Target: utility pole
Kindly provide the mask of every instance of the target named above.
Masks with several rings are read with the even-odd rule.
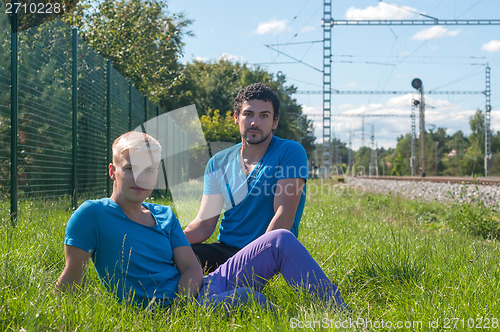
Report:
[[[328,168],[331,166],[330,162],[332,158],[331,147],[331,69],[332,55],[331,36],[331,32],[333,24],[331,0],[324,0],[323,22],[323,146],[322,165]]]
[[[369,176],[373,176],[374,175],[374,171],[376,167],[375,145],[375,140],[374,125],[372,122],[371,127],[371,148],[370,157]]]
[[[361,136],[361,146],[364,147],[365,145],[365,118],[362,114],[361,118],[362,122],[361,126],[362,131]]]
[[[439,141],[435,141],[434,144],[435,142],[435,156],[434,160],[435,168],[435,176],[438,176],[438,149]]]
[[[421,173],[422,177],[425,177],[425,170],[426,172],[425,165],[425,107],[423,87],[422,81],[418,78],[415,78],[412,82],[412,87],[420,92],[420,122],[420,159]]]
[[[385,174],[386,160],[384,155],[382,158],[382,167],[383,165],[382,172],[383,170],[382,176],[386,177],[385,176]]]
[[[347,172],[345,173],[349,174],[349,172],[352,168],[352,130],[350,130],[349,134],[348,151],[348,161]]]
[[[485,154],[484,161],[485,177],[489,176],[489,171],[491,164],[492,160],[491,141],[491,133],[490,129],[491,115],[491,89],[490,68],[487,63],[486,70],[486,75],[485,79],[486,83],[486,88],[485,92],[486,100],[484,123],[485,133]]]
[[[331,111],[331,57],[332,53],[331,46],[331,31],[333,26],[408,26],[412,26],[461,25],[467,26],[476,25],[490,25],[488,26],[500,25],[500,19],[440,19],[429,16],[422,13],[420,15],[430,19],[418,20],[333,20],[332,15],[331,0],[324,0],[323,33],[323,91],[321,92],[323,95],[323,155],[332,153],[326,150],[330,148],[329,139],[330,141]],[[423,91],[421,91],[421,103],[420,108],[421,116],[421,139],[423,142],[421,146],[421,154],[425,147],[425,127],[422,125],[424,120],[423,115],[424,110]],[[422,153],[422,175],[425,176],[425,157]],[[478,92],[466,92],[466,94],[474,94]],[[361,94],[367,93],[362,91]],[[387,94],[384,90],[382,93]]]
[[[413,99],[412,101],[411,108],[411,156],[410,161],[411,171],[411,175],[414,176],[416,175],[416,164],[417,166],[416,159],[416,125],[415,120],[416,114],[416,107],[421,103],[417,100]]]

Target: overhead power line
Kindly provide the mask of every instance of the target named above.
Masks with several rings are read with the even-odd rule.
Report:
[[[425,17],[429,18],[433,20],[438,20],[437,18],[430,16],[414,10],[410,8],[401,6],[384,1],[380,0],[380,2],[405,10],[419,15]]]
[[[348,114],[342,113],[344,114],[333,114],[330,116],[335,117],[402,117],[406,118],[411,117],[411,115],[399,114]],[[324,115],[320,114],[305,114],[309,117],[321,117]]]
[[[321,43],[324,41],[322,40],[315,40],[317,41],[313,41],[295,42],[282,43],[270,44],[267,45],[271,46],[282,46],[293,45],[308,44]]]
[[[382,95],[397,95],[414,94],[416,91],[398,91],[368,90],[331,90],[331,94],[343,94],[360,95],[364,94],[367,95],[371,94]],[[434,90],[430,90],[426,92],[427,94],[456,95],[474,95],[485,94],[485,91],[456,91]],[[296,91],[295,94],[321,94],[325,91],[313,90],[305,90],[301,91]]]
[[[275,48],[270,46],[270,45],[265,44],[263,45],[287,57],[305,65],[308,67],[313,69],[319,72],[323,72],[322,70],[317,68],[313,66],[308,64],[301,60],[291,56]]]
[[[333,20],[328,22],[324,22],[324,24],[334,25],[339,26],[367,25],[371,26],[384,25],[422,25],[426,26],[439,25],[500,25],[500,19],[460,19],[458,20],[450,19],[422,20]]]

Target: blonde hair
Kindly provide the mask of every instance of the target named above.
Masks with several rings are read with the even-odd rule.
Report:
[[[130,131],[121,135],[113,142],[112,147],[112,155],[113,163],[117,161],[118,158],[123,155],[126,150],[132,149],[147,150],[153,153],[158,157],[157,160],[161,159],[160,158],[161,152],[161,145],[155,138],[148,134],[140,132],[134,131]]]

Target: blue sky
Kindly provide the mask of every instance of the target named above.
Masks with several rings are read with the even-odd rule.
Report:
[[[485,64],[489,64],[491,71],[492,130],[500,131],[500,26],[472,26],[334,26],[332,33],[332,88],[339,90],[380,90],[411,91],[411,80],[417,77],[423,81],[424,90],[469,91],[485,91]],[[322,87],[322,60],[323,52],[321,20],[323,16],[323,1],[315,0],[232,1],[168,0],[168,12],[182,12],[195,22],[189,27],[196,36],[185,39],[184,62],[191,62],[195,59],[214,61],[223,58],[260,66],[273,73],[282,72],[287,76],[287,85],[295,85],[299,91],[320,91]],[[332,0],[332,15],[334,19],[426,19],[422,14],[441,19],[500,19],[500,2],[496,0],[423,0],[419,1],[397,0],[382,2],[377,0],[341,1]],[[352,135],[352,145],[355,150],[362,144],[362,117],[337,116],[341,114],[391,114],[410,115],[411,98],[418,95],[342,95],[332,94],[333,135],[345,141]],[[477,108],[484,110],[485,95],[447,95],[433,94],[426,97],[426,129],[444,127],[450,135],[459,130],[470,133],[468,120]],[[396,147],[397,137],[410,131],[410,118],[393,117],[365,118],[365,146],[373,124],[377,147]],[[321,140],[322,95],[297,94],[293,96],[314,122],[316,135]],[[281,54],[264,45],[281,50]],[[290,56],[303,62],[294,61]]]

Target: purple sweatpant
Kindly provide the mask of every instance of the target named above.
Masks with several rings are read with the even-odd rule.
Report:
[[[325,301],[334,301],[339,308],[347,307],[342,298],[338,289],[327,277],[320,267],[305,248],[289,230],[279,229],[266,233],[243,248],[216,270],[205,277],[197,300],[199,304],[244,303],[249,299],[249,295],[253,294],[254,299],[261,304],[266,304],[267,300],[264,295],[259,292],[276,273],[280,272],[289,285],[295,287],[301,287],[312,293],[316,294]]]

